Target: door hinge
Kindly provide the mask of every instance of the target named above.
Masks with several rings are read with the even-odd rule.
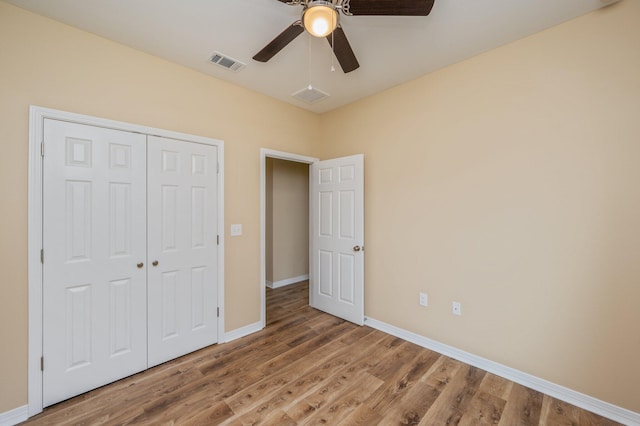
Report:
[[[220,309],[221,308],[217,307],[217,317],[220,317]]]
[[[44,360],[42,356],[40,362],[41,371],[44,371]]]
[[[44,251],[42,248],[40,252],[40,256],[41,264],[45,263],[44,262]]]
[[[220,245],[220,239],[218,234],[217,237],[217,245]]]
[[[41,142],[41,156],[44,157],[44,142]]]

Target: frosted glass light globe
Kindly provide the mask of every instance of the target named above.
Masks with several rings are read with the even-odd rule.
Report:
[[[315,1],[305,11],[303,15],[303,24],[305,29],[312,35],[316,37],[324,37],[332,33],[338,25],[338,13],[337,11],[330,2]]]

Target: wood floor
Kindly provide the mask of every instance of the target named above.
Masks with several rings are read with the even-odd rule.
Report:
[[[322,424],[327,425],[486,425],[612,425],[616,423],[465,364],[365,326],[359,327],[308,307],[308,283],[303,283],[274,290],[267,290],[267,327],[262,331],[226,344],[215,345],[53,406],[26,423],[34,425],[92,425],[105,424],[282,425]]]

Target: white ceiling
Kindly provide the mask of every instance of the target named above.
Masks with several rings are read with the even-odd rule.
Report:
[[[345,75],[336,61],[336,72],[330,72],[333,54],[326,40],[313,38],[304,33],[268,62],[262,63],[252,60],[252,56],[300,16],[302,6],[291,6],[274,0],[5,0],[9,3],[219,78],[318,113],[325,112],[449,65],[595,10],[618,0],[436,0],[430,16],[424,17],[342,16],[341,22],[361,67]],[[245,68],[235,73],[207,62],[215,50],[248,64]],[[293,93],[311,84],[331,96],[313,104],[307,104],[292,97]]]

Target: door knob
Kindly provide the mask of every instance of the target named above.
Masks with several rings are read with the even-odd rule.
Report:
[[[152,263],[152,265],[155,266],[153,267],[158,266],[159,262],[156,260],[155,259]]]
[[[143,268],[144,264],[144,263],[141,262],[136,265],[137,267],[137,268],[141,269],[139,268]]]
[[[362,249],[361,248],[359,245],[357,245],[353,247],[353,251],[358,252]]]

